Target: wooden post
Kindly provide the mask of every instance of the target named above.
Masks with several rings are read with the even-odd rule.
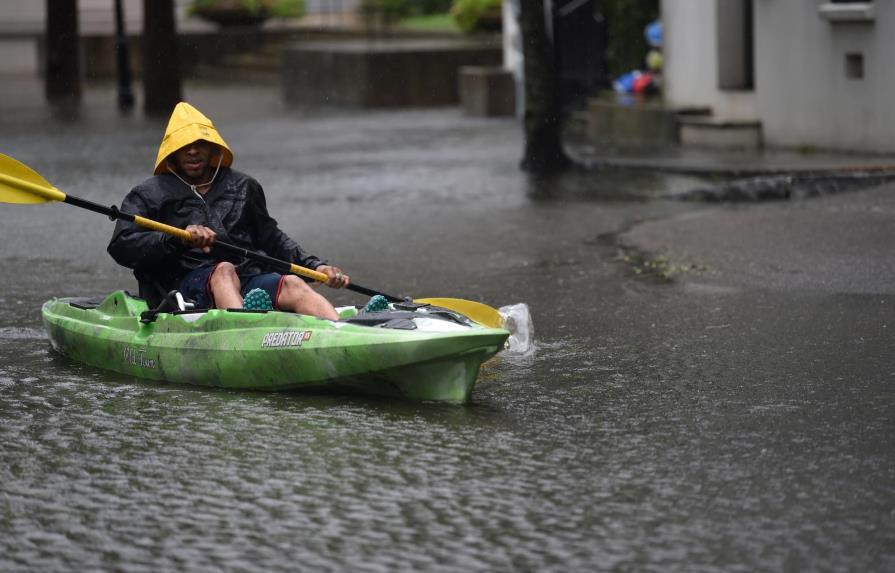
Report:
[[[80,53],[77,0],[46,0],[46,62],[45,95],[49,103],[76,106],[81,101]]]
[[[148,115],[169,115],[175,106],[181,99],[181,74],[174,8],[174,0],[143,0],[144,25],[143,48],[144,111]]]
[[[126,27],[122,0],[115,0],[115,9],[116,41],[115,45],[116,53],[116,62],[118,85],[118,108],[123,112],[128,112],[134,107],[134,97],[131,86],[131,71],[129,55],[127,32]]]

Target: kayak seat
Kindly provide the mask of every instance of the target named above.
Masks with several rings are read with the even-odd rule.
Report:
[[[186,300],[178,290],[172,290],[166,295],[155,309],[144,311],[141,315],[141,322],[147,324],[155,321],[158,315],[164,313],[169,313],[180,312],[194,309],[195,305],[193,301]]]

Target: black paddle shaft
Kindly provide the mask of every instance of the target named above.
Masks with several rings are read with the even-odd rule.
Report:
[[[266,265],[279,272],[292,274],[291,263],[249,250],[221,241],[215,241],[214,247]],[[112,220],[121,219],[132,223],[136,220],[134,215],[120,211],[116,206],[108,207],[67,194],[63,202],[107,216]],[[346,288],[357,293],[372,297],[378,295],[385,297],[390,302],[401,302],[405,299],[370,289],[351,282]]]
[[[286,273],[292,273],[291,268],[291,263],[249,250],[221,241],[216,240],[214,244],[214,248],[223,250],[264,264],[277,272]],[[354,283],[350,283],[346,288],[352,291],[369,296],[373,296],[380,295],[384,297],[390,302],[402,302],[404,299],[370,289]]]

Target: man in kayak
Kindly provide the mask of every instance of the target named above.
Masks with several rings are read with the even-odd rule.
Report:
[[[192,235],[189,242],[157,231],[147,230],[129,222],[118,220],[108,251],[119,264],[134,270],[142,296],[154,307],[170,290],[178,289],[185,298],[194,300],[199,308],[241,308],[247,293],[264,296],[255,289],[265,291],[273,308],[335,320],[338,315],[329,301],[298,276],[268,273],[252,260],[222,260],[222,256],[212,251],[216,237],[231,244],[324,273],[329,287],[342,288],[349,284],[350,278],[339,269],[302,250],[300,246],[279,229],[276,221],[268,214],[262,187],[256,180],[231,168],[233,154],[210,120],[190,104],[181,101],[173,111],[158,153],[153,176],[132,189],[124,199],[120,210],[185,229]]]

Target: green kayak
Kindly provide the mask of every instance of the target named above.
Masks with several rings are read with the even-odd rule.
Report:
[[[149,311],[145,301],[118,290],[102,300],[66,298],[47,301],[41,311],[53,349],[77,361],[136,377],[180,383],[253,390],[296,390],[350,392],[402,397],[415,400],[461,403],[468,401],[482,363],[503,349],[510,332],[501,328],[485,328],[454,312],[426,305],[398,304],[383,312],[364,312],[351,308],[339,309],[342,320],[332,321],[278,311],[210,310],[162,312]]]

